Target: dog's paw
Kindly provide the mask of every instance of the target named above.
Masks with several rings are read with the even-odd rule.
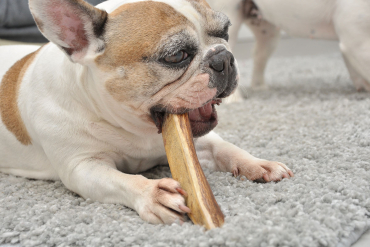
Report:
[[[285,178],[289,178],[294,177],[293,173],[285,164],[278,162],[263,160],[259,159],[256,161],[247,165],[239,163],[232,168],[232,172],[235,177],[242,175],[248,179],[253,181],[266,182],[279,181]]]
[[[253,91],[257,92],[260,91],[264,91],[269,90],[269,86],[263,83],[261,84],[259,84],[251,85],[250,90]]]
[[[175,222],[183,223],[185,220],[185,214],[190,213],[190,209],[185,205],[185,198],[188,194],[183,190],[178,182],[172,179],[168,178],[157,180],[149,180],[149,182],[144,189],[138,204],[136,208],[141,218],[146,221],[153,224],[171,224]]]

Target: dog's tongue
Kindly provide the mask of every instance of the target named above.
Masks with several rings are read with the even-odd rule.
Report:
[[[211,102],[201,107],[190,112],[189,113],[189,119],[192,121],[202,121],[211,119],[212,113],[213,112],[212,107],[212,102]]]

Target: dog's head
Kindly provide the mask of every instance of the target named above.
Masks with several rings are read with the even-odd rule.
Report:
[[[194,137],[205,135],[217,125],[217,116],[214,105],[220,103],[222,98],[229,96],[236,88],[238,79],[236,62],[227,42],[228,38],[229,19],[222,13],[213,11],[204,0],[155,0],[151,1],[129,0],[110,0],[95,8],[81,0],[30,0],[30,7],[39,28],[48,39],[60,47],[72,61],[88,67],[93,75],[94,81],[98,81],[97,88],[110,113],[123,118],[136,118],[143,122],[149,123],[160,131],[165,113],[189,113]]]

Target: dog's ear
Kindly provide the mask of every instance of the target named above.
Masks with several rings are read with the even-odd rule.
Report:
[[[96,8],[82,0],[29,0],[29,5],[34,18],[37,25],[45,37],[65,51],[72,61],[82,63],[90,55],[94,55],[98,52],[104,50],[104,42],[102,36],[104,32],[104,27],[108,17],[107,12]]]

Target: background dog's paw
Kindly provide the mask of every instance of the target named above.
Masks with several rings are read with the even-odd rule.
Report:
[[[264,91],[269,90],[269,86],[265,84],[260,84],[262,85],[252,85],[249,90],[252,91],[258,92],[259,91]]]
[[[149,184],[147,188],[144,189],[144,193],[141,195],[142,199],[140,204],[137,210],[141,218],[146,221],[153,224],[171,224],[177,222],[182,224],[185,220],[185,214],[190,213],[190,209],[185,205],[185,198],[187,195],[178,182],[172,179],[168,178],[157,180],[149,180]]]
[[[235,177],[242,175],[248,179],[254,181],[262,182],[266,182],[279,181],[285,178],[289,178],[294,177],[293,173],[285,164],[278,162],[263,160],[259,160],[254,163],[246,165],[240,165],[234,166],[232,172]]]

